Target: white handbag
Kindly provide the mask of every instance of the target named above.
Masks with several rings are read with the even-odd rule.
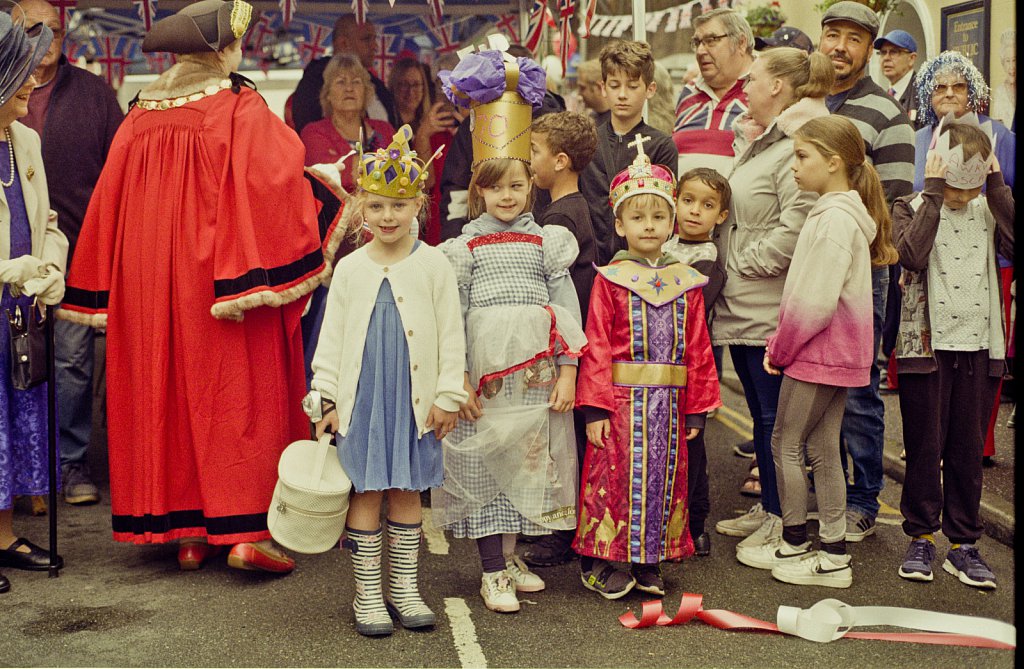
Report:
[[[322,553],[337,545],[344,529],[352,484],[339,461],[336,447],[330,444],[331,434],[325,433],[318,441],[304,440],[293,442],[282,452],[278,469],[279,479],[274,491],[267,519],[269,531],[274,539],[284,547],[300,553],[309,554]]]

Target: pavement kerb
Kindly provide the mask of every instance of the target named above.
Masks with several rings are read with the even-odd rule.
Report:
[[[983,492],[980,512],[986,535],[1009,546],[1013,546],[1015,530],[1015,512],[1012,504],[998,497]],[[896,448],[896,456],[886,451],[883,455],[883,466],[885,474],[900,484],[904,483],[905,475],[905,464],[898,458],[898,453],[902,448],[902,444],[898,444]],[[730,369],[722,374],[721,382],[739,395],[743,396],[743,390],[738,378]]]

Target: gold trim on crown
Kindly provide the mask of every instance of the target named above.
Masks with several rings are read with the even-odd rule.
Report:
[[[243,0],[234,0],[231,11],[229,21],[232,32],[235,38],[238,39],[244,35],[249,25],[252,13],[253,6]]]
[[[411,199],[421,195],[423,186],[428,176],[428,169],[433,160],[444,150],[442,146],[424,163],[417,159],[417,153],[409,148],[413,135],[411,127],[407,124],[399,128],[388,147],[379,149],[372,153],[362,153],[361,141],[356,150],[360,155],[357,179],[361,189],[367,192],[387,197],[402,199]]]

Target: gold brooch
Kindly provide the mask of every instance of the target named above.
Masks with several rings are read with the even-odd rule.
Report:
[[[33,166],[29,166],[26,171],[26,178],[30,180],[32,179],[35,173],[34,167]]]

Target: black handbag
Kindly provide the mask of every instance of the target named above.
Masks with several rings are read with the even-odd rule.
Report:
[[[39,385],[47,380],[47,343],[45,329],[45,312],[40,310],[34,302],[24,314],[22,307],[15,304],[13,314],[10,309],[6,310],[9,327],[11,359],[11,378],[13,387],[18,390],[27,390]]]

